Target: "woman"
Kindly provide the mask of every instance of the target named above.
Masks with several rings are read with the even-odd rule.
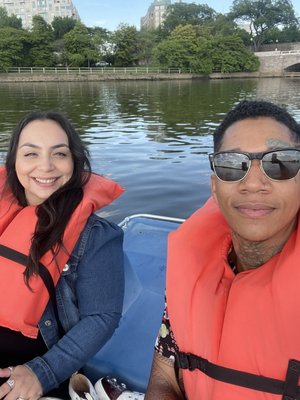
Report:
[[[102,177],[92,174],[86,150],[75,130],[64,116],[55,112],[33,112],[23,118],[13,133],[7,155],[6,164],[0,171],[0,303],[0,398],[34,400],[44,395],[67,397],[67,379],[104,345],[117,327],[121,314],[124,286],[122,258],[122,230],[117,226],[97,216],[93,212],[119,196],[123,189],[115,183]]]

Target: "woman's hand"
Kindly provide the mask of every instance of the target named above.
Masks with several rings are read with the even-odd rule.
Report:
[[[41,385],[36,375],[27,367],[23,365],[19,365],[19,366],[7,368],[0,369],[0,378],[8,378],[8,384],[7,381],[0,386],[0,399],[11,400],[37,400],[42,396],[43,392]]]

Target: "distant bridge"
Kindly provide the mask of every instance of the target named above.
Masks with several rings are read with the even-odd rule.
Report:
[[[289,75],[294,73],[296,75],[300,74],[300,50],[294,50],[284,51],[274,50],[276,51],[256,52],[255,55],[259,58],[260,62],[260,67],[259,72],[263,75],[273,75],[280,76]]]

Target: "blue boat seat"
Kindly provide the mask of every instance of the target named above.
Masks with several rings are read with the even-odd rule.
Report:
[[[84,367],[84,372],[93,383],[101,377],[108,375],[116,378],[127,384],[130,389],[144,392],[147,386],[152,362],[154,345],[160,326],[164,305],[167,239],[168,233],[178,227],[180,220],[167,220],[152,216],[137,216],[127,218],[123,224],[124,234],[125,293],[122,316],[118,327],[112,337],[106,344]]]

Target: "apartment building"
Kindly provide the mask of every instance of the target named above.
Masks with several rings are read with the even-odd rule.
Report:
[[[0,0],[0,7],[4,7],[7,11],[9,15],[14,14],[18,17],[22,19],[22,24],[24,29],[30,29],[32,25],[32,17],[35,15],[39,15],[43,17],[47,23],[51,23],[56,16],[63,17],[72,17],[79,20],[80,18],[78,13],[76,9],[71,0]]]
[[[171,0],[154,0],[148,9],[147,13],[145,16],[141,18],[141,28],[150,29],[155,29],[159,27],[163,22],[165,18],[168,6],[171,5]]]

